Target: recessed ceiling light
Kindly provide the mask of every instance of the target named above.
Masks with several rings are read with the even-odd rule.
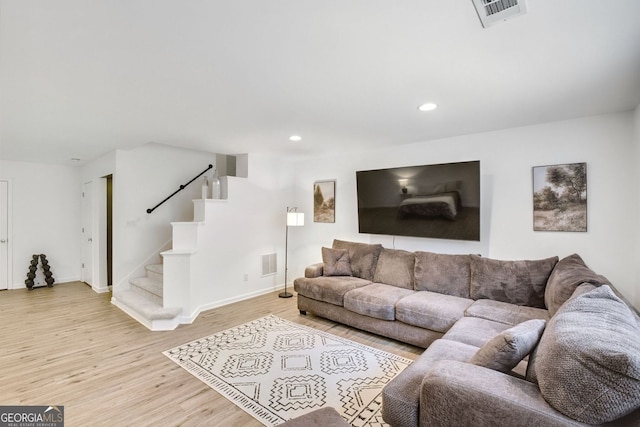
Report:
[[[78,162],[82,159],[78,158],[71,158],[70,160],[74,162]]]
[[[293,135],[289,137],[289,140],[293,142],[297,142],[302,140],[302,137],[298,135]]]
[[[421,105],[417,108],[421,111],[431,111],[436,109],[437,107],[438,106],[434,103],[425,103]]]

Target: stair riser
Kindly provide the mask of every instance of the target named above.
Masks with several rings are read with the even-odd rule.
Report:
[[[158,281],[161,282],[163,281],[163,275],[162,273],[158,273],[150,270],[146,270],[146,276],[150,278]]]
[[[163,304],[163,297],[159,296],[140,287],[139,287],[132,283],[131,285],[131,289],[137,293],[144,296],[155,303],[160,305],[161,307]]]

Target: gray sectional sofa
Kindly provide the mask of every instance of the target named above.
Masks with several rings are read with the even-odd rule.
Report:
[[[474,255],[454,255],[386,249],[380,245],[334,240],[332,248],[322,248],[322,262],[308,267],[304,276],[294,281],[300,313],[306,312],[427,349],[383,389],[383,419],[392,426],[531,426],[640,425],[640,321],[636,312],[616,291],[607,279],[589,269],[577,253],[562,259],[555,257],[530,261],[501,261]]]

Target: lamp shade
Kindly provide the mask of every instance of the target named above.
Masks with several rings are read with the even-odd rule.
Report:
[[[287,226],[303,226],[304,224],[304,213],[292,212],[288,212],[287,215]]]

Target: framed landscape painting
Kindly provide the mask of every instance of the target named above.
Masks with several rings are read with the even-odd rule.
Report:
[[[327,223],[335,223],[335,180],[327,180],[325,181],[318,181],[314,182],[314,190],[313,194],[314,204],[314,222]]]
[[[552,231],[587,232],[587,167],[586,163],[565,164],[533,167],[533,205],[534,231]]]

